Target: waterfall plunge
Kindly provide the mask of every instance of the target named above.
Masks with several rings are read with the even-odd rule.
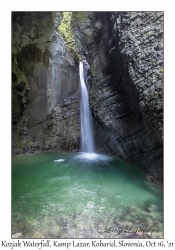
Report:
[[[92,120],[91,113],[89,108],[88,91],[85,83],[84,76],[84,66],[82,60],[79,65],[79,70],[81,89],[81,101],[80,105],[81,123],[81,148],[82,152],[91,153],[95,152],[94,151],[94,143],[92,127]]]

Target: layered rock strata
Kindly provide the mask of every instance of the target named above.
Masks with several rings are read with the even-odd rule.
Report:
[[[90,63],[91,71],[90,104],[94,120],[96,134],[98,139],[101,138],[102,150],[116,155],[128,161],[140,165],[150,178],[162,183],[163,176],[162,172],[163,168],[163,141],[162,137],[163,125],[163,12],[114,12],[110,13],[100,12],[77,12],[73,14],[72,27],[75,34],[78,53]]]
[[[72,16],[72,28],[75,36],[77,51],[82,59],[86,59],[89,63],[91,76],[88,80],[90,93],[90,106],[93,116],[96,147],[99,152],[108,152],[126,160],[140,165],[150,178],[159,182],[163,180],[163,141],[162,137],[163,133],[163,12],[75,12]],[[12,109],[12,151],[13,155],[21,153],[50,149],[69,151],[78,151],[80,138],[79,99],[79,86],[78,65],[73,56],[69,52],[63,39],[55,30],[62,20],[62,13],[56,12],[13,12],[12,17]]]

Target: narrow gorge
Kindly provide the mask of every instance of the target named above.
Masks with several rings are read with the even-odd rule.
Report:
[[[89,238],[93,236],[108,238],[109,234],[103,230],[105,226],[115,224],[122,230],[123,234],[117,236],[111,233],[110,237],[121,237],[132,238],[136,237],[153,238],[161,238],[163,234],[162,203],[163,167],[163,17],[163,12],[12,12],[12,151],[14,170],[13,180],[14,188],[14,222],[12,234],[20,237],[49,238],[68,238],[85,237]],[[46,204],[42,204],[42,214],[38,215],[40,208],[31,201],[33,190],[30,186],[31,195],[26,196],[26,203],[21,200],[16,203],[17,193],[25,191],[25,177],[27,184],[30,178],[36,179],[33,186],[38,192],[42,189],[49,198],[48,203],[51,210],[46,211]],[[87,123],[86,117],[89,117],[89,110],[84,117],[80,117],[83,104],[80,84],[80,80],[87,86],[90,112],[92,116],[92,127],[94,139],[91,137],[87,127],[81,124]],[[28,221],[34,217],[20,223],[20,216],[17,211],[20,203],[27,212],[27,205],[30,201],[32,217],[36,212],[38,217],[35,221],[35,226],[26,231],[29,226]],[[137,227],[149,229],[146,235],[140,233],[127,235],[124,228],[130,224],[132,228],[136,227],[131,217],[136,218]],[[86,159],[83,164],[81,151],[97,154],[92,167],[92,159]],[[119,206],[117,199],[111,203],[113,193],[120,200],[120,193],[116,192],[121,188],[124,200]],[[69,210],[71,199],[79,202],[78,208],[73,206],[73,212]],[[54,218],[53,230],[47,229],[50,217]],[[82,133],[88,138],[89,143],[83,146]],[[24,178],[21,184],[24,190],[17,186],[20,176]],[[45,172],[51,159],[53,169]],[[43,188],[38,185],[40,169]],[[86,227],[79,222],[82,220],[89,220]],[[26,160],[26,170],[21,168],[23,164],[22,159]],[[79,65],[84,68],[84,73],[79,73]],[[100,236],[95,228],[98,224],[101,232]],[[60,196],[55,192],[59,185],[60,191]],[[154,226],[153,220],[157,223],[153,231],[150,227]],[[44,190],[47,185],[53,190]],[[110,210],[110,206],[115,206],[114,211]],[[56,206],[50,198],[54,197]],[[122,220],[126,220],[128,224],[123,224]],[[100,224],[104,215],[106,219]],[[127,205],[127,201],[131,201],[131,205]],[[105,214],[104,210],[108,210],[109,214]],[[56,218],[58,212],[61,216]],[[20,197],[25,197],[23,192]],[[117,210],[118,215],[114,216]],[[59,212],[55,206],[59,207]]]

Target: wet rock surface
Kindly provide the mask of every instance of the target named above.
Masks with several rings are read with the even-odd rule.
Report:
[[[13,142],[13,154],[26,153],[34,153],[35,151],[48,150],[52,149],[53,150],[74,152],[78,151],[80,147],[80,127],[79,122],[80,118],[79,113],[79,91],[65,99],[58,105],[53,109],[51,114],[47,116],[45,120],[37,123],[31,126],[29,122],[31,118],[26,114],[23,115],[18,125],[18,133],[14,132],[12,140]]]
[[[70,151],[79,150],[79,97],[77,93],[79,85],[78,65],[74,57],[70,54],[62,37],[55,30],[60,23],[62,18],[62,12],[12,12],[12,50],[13,56],[12,67],[13,71],[12,86],[12,121],[13,125],[12,130],[12,151],[13,155],[21,153],[32,152],[40,150],[54,149]]]
[[[89,63],[91,68],[90,95],[90,104],[94,120],[94,126],[96,138],[101,141],[100,151],[106,152],[117,155],[127,161],[137,163],[146,172],[148,177],[159,182],[163,181],[163,141],[162,137],[163,129],[163,13],[161,12],[94,12],[75,12],[73,18],[72,23],[72,27],[74,31],[78,51]]]
[[[75,36],[77,50],[82,60],[86,59],[90,66],[90,73],[87,77],[90,94],[89,100],[94,123],[94,131],[97,151],[116,155],[129,162],[133,162],[141,166],[149,178],[159,182],[163,180],[163,141],[162,137],[163,131],[163,12],[75,12],[72,16],[72,21],[71,25]],[[12,155],[49,149],[72,151],[78,151],[80,138],[79,101],[79,85],[78,64],[73,56],[69,52],[63,39],[55,30],[62,20],[62,12],[13,12],[12,17],[12,123]]]

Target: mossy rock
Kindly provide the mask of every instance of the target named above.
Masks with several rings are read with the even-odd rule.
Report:
[[[76,47],[75,38],[71,27],[71,23],[73,15],[72,12],[63,12],[63,16],[62,20],[60,24],[57,28],[57,32],[62,36],[67,46],[68,51],[76,58],[74,59],[78,59],[79,57],[78,53],[76,51]]]

